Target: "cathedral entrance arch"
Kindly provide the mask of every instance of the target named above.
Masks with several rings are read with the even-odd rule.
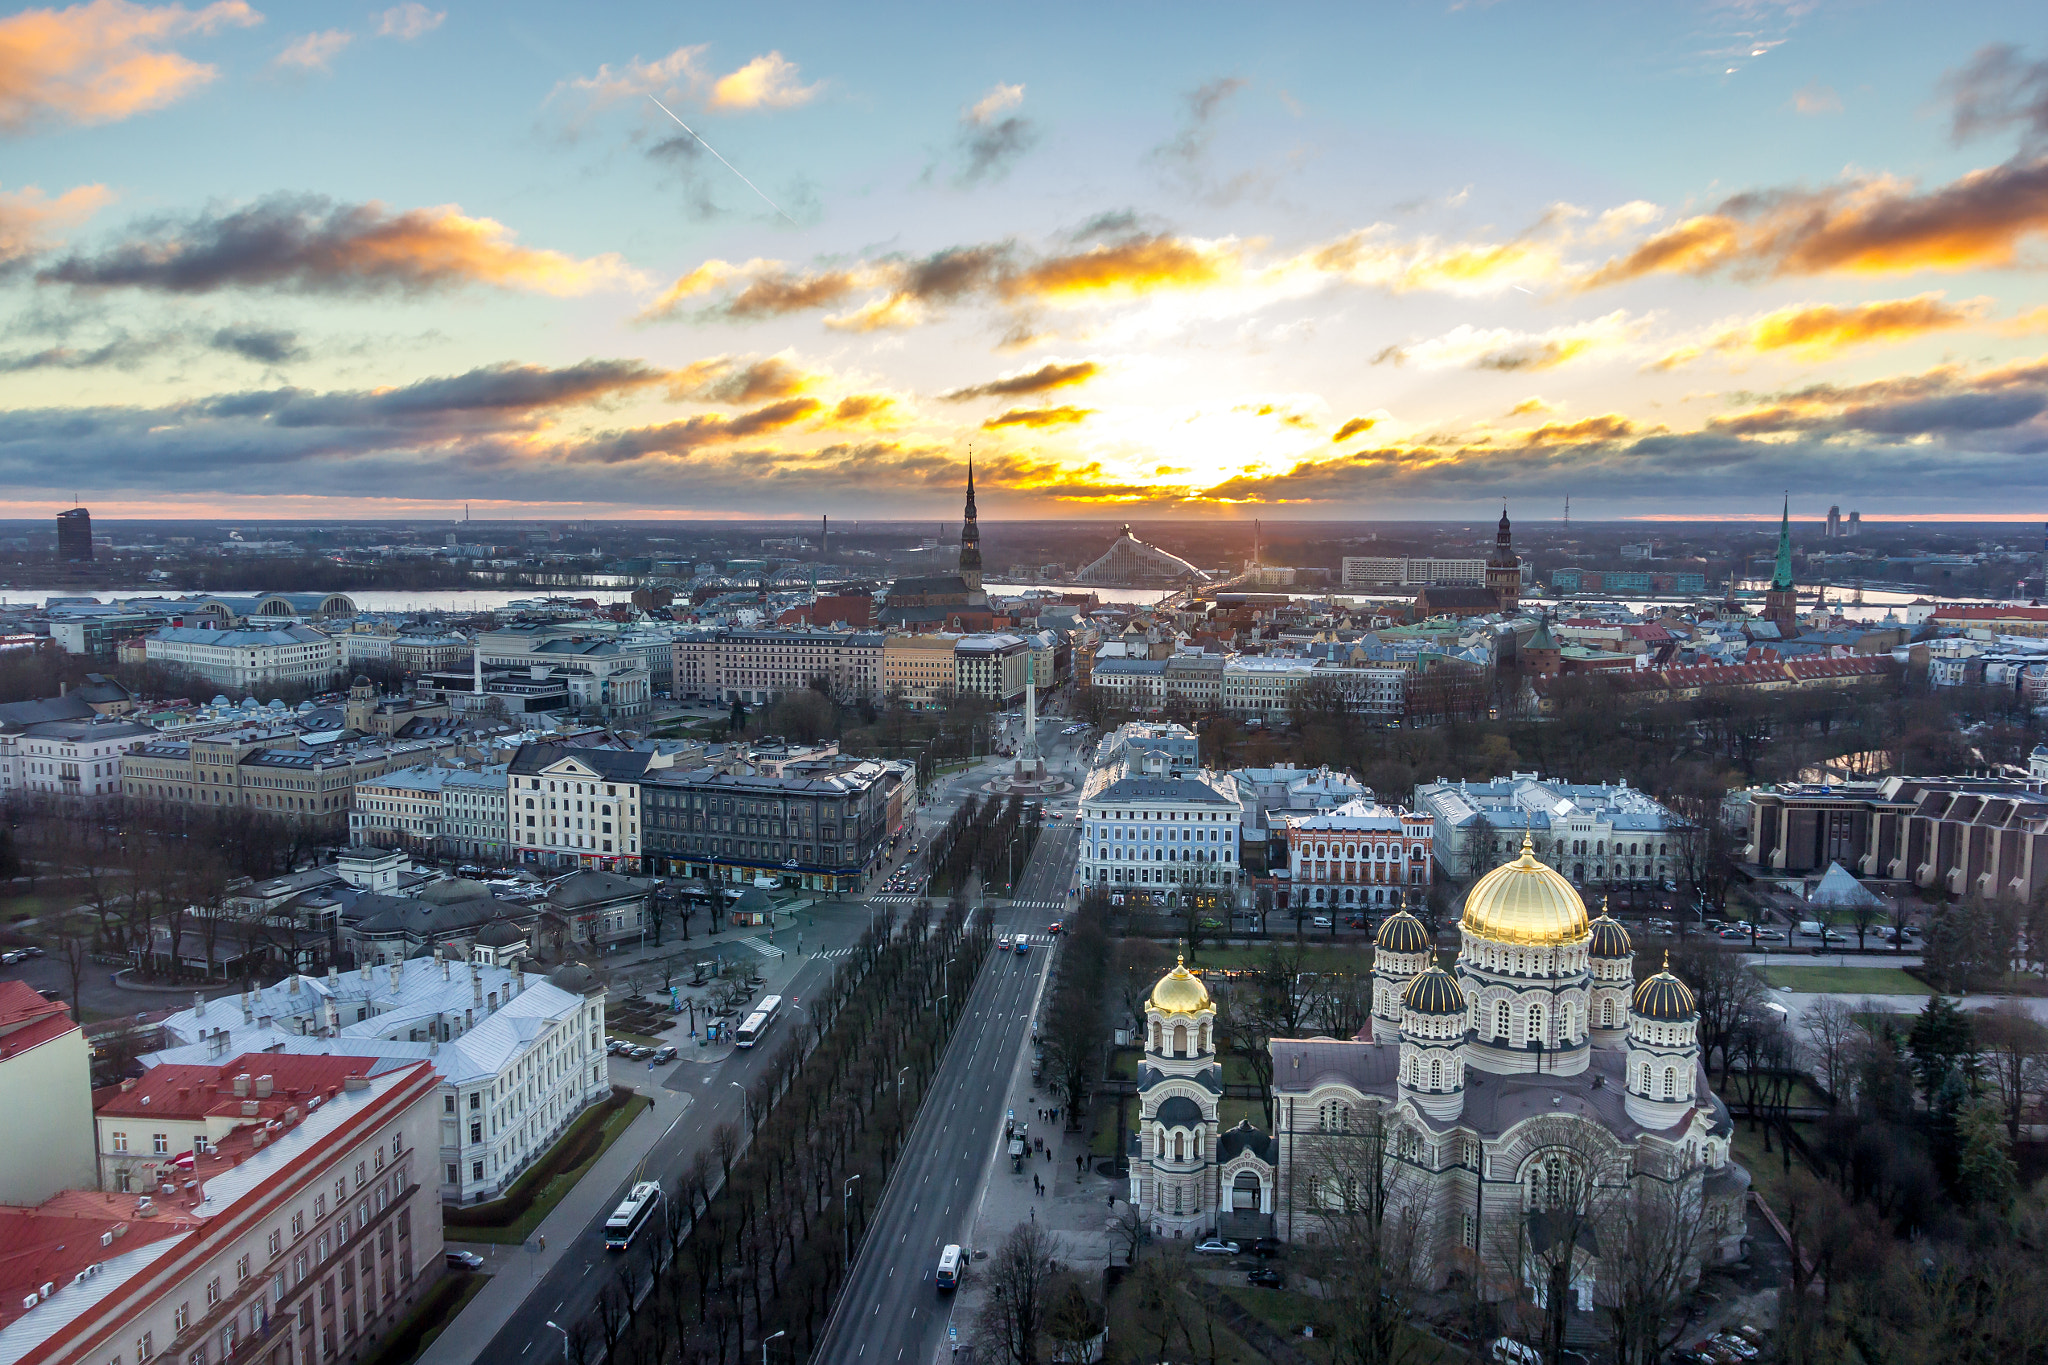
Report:
[[[1250,1171],[1241,1171],[1235,1179],[1231,1191],[1231,1206],[1234,1212],[1258,1212],[1260,1208],[1260,1198],[1261,1184],[1256,1174]]]

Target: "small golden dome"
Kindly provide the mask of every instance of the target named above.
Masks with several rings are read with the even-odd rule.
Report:
[[[1177,957],[1177,966],[1154,985],[1147,1009],[1166,1013],[1195,1014],[1211,1009],[1210,995],[1202,981],[1186,969],[1183,957]]]
[[[1697,1017],[1697,1005],[1693,992],[1682,980],[1670,973],[1667,951],[1663,970],[1643,980],[1636,988],[1631,1001],[1631,1012],[1655,1022],[1685,1022]]]
[[[1467,897],[1460,924],[1469,933],[1491,941],[1526,946],[1560,946],[1581,941],[1589,937],[1589,921],[1583,900],[1564,877],[1535,858],[1530,837],[1525,833],[1520,858],[1489,872],[1474,885]]]
[[[1467,1008],[1465,996],[1456,978],[1439,967],[1432,967],[1417,976],[1403,992],[1402,1002],[1405,1009],[1425,1016],[1463,1016]]]
[[[1391,953],[1408,954],[1430,952],[1433,946],[1426,928],[1417,917],[1405,910],[1401,910],[1389,916],[1381,925],[1376,936],[1376,944],[1380,950]]]

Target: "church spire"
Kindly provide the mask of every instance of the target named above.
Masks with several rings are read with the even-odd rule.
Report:
[[[979,541],[977,511],[975,502],[972,455],[970,450],[968,460],[966,496],[959,554],[959,574],[970,589],[977,590],[981,588],[983,567]]]
[[[1790,591],[1795,587],[1792,568],[1792,553],[1789,526],[1789,491],[1785,499],[1777,550],[1774,574],[1771,586],[1774,591]]]

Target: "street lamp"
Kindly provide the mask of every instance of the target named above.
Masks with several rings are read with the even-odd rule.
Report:
[[[903,1079],[911,1068],[907,1066],[900,1068],[897,1081],[899,1108],[900,1110],[902,1091]]]
[[[842,1224],[844,1257],[850,1270],[851,1261],[850,1242],[851,1212],[851,1188],[853,1183],[861,1179],[861,1175],[857,1173],[846,1178],[843,1185],[842,1202],[843,1211]]]
[[[563,1359],[566,1365],[570,1358],[569,1351],[569,1336],[568,1331],[550,1319],[545,1325],[561,1334],[563,1341]]]
[[[762,1365],[767,1365],[768,1344],[774,1340],[786,1335],[786,1330],[779,1330],[762,1341]]]

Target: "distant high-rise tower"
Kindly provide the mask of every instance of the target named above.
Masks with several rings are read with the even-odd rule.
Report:
[[[1497,527],[1496,546],[1485,567],[1485,581],[1502,613],[1512,613],[1518,608],[1521,585],[1520,563],[1513,549],[1510,522],[1505,504]]]
[[[821,534],[819,552],[821,557],[829,552],[829,513],[821,516]]]
[[[1777,624],[1781,638],[1790,639],[1797,635],[1798,603],[1792,568],[1792,554],[1789,527],[1789,494],[1783,510],[1773,578],[1764,598],[1763,619]]]
[[[1860,511],[1853,510],[1848,514],[1846,535],[1853,538],[1860,536]]]
[[[960,576],[970,590],[978,590],[982,587],[983,568],[974,491],[972,458],[970,454],[969,460],[965,507],[958,564]]]
[[[89,562],[93,560],[93,540],[89,510],[83,507],[75,507],[57,514],[57,556],[60,561],[75,562]]]
[[[1838,504],[1830,507],[1827,514],[1826,531],[1826,538],[1830,540],[1840,538],[1842,534],[1842,516]]]

